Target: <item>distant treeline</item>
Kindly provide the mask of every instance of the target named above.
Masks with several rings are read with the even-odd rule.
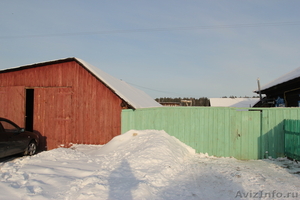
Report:
[[[232,96],[226,97],[228,96],[224,96],[221,98],[259,98],[259,96],[251,96],[253,97],[246,96],[242,97],[242,96],[239,97],[231,95]]]
[[[185,106],[210,106],[210,102],[208,98],[204,97],[198,99],[194,98],[176,98],[165,97],[161,98],[156,98],[155,100],[160,103],[177,103],[178,105]]]
[[[170,104],[168,105],[174,104],[182,106],[210,106],[210,100],[206,97],[202,97],[197,99],[195,98],[179,98],[162,97],[160,98],[156,98],[155,100],[160,103]],[[246,96],[242,97],[242,96],[239,97],[231,95],[232,96],[226,97],[228,96],[224,96],[221,98],[258,98],[258,96],[254,96],[252,97]]]

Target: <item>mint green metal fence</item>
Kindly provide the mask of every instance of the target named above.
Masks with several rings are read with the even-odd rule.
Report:
[[[132,110],[122,110],[122,134],[131,129],[141,130],[148,129],[164,130],[169,134],[177,138],[188,145],[192,147],[199,153],[201,152],[220,157],[234,157],[238,159],[260,159],[270,156],[274,158],[284,156],[284,133],[283,128],[285,119],[300,119],[300,108],[266,108],[262,109],[236,108],[191,107],[161,107],[159,108],[152,108]]]
[[[285,156],[285,133],[284,129],[286,120],[300,120],[300,108],[270,108],[266,109],[262,109],[262,133],[260,149],[261,149],[261,155],[263,155],[263,157],[270,156],[274,158],[281,157]]]
[[[284,123],[285,142],[285,154],[286,156],[296,160],[300,160],[300,120],[285,120]]]

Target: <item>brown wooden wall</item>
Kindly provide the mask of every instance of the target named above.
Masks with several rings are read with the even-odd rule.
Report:
[[[122,100],[100,81],[75,61],[70,61],[66,62],[53,64],[4,73],[0,73],[0,93],[9,86],[22,86],[34,89],[34,121],[33,126],[34,130],[39,132],[46,140],[42,142],[42,146],[47,146],[47,149],[52,149],[61,146],[69,147],[72,143],[89,144],[105,144],[115,136],[120,134],[121,130],[121,105]],[[22,118],[25,119],[24,112],[25,105],[22,106],[18,105],[19,109],[12,114],[9,110],[4,117],[12,117],[14,121],[16,115],[23,115]],[[0,95],[0,116],[2,115],[1,110],[6,106],[4,102],[8,102]],[[18,118],[17,123],[24,128],[24,119],[22,123]],[[16,99],[12,101],[21,102]],[[13,97],[17,99],[23,97]]]

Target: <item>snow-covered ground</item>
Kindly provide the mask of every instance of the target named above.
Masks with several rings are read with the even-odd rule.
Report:
[[[300,165],[284,158],[280,159],[275,159],[244,161],[237,160],[233,158],[218,158],[202,154],[196,154],[193,149],[163,131],[149,130],[138,131],[132,130],[124,134],[116,137],[107,144],[102,146],[98,145],[75,145],[71,148],[60,148],[40,153],[31,157],[23,157],[0,163],[0,199],[34,199],[38,200],[47,199],[64,199],[68,200],[81,199],[164,199],[170,200],[191,199],[300,199]]]

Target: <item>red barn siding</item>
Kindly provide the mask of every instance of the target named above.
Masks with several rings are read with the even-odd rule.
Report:
[[[76,127],[81,134],[78,135],[77,141],[84,141],[84,143],[95,144],[102,144],[106,143],[113,137],[120,134],[121,124],[121,105],[122,100],[103,84],[99,81],[82,67],[78,66],[77,71],[79,79],[75,82],[79,84],[74,84],[74,88],[79,89],[76,93],[82,95],[75,96],[75,101],[77,101],[78,108],[74,112],[76,116],[73,116],[79,121],[85,122],[81,125]],[[87,134],[86,130],[91,130]],[[107,124],[111,124],[108,127]],[[95,127],[92,130],[91,127]]]
[[[3,87],[0,86],[0,106],[1,104],[0,113],[0,117],[2,117],[10,119],[15,122],[15,123],[21,127],[24,127],[25,123],[24,124],[25,116],[25,106],[24,108],[25,102],[25,90],[23,86]]]
[[[68,144],[68,142],[72,140],[71,137],[71,131],[74,130],[73,124],[72,111],[72,93],[73,93],[71,88],[63,88],[56,87],[52,88],[35,88],[35,96],[34,125],[34,129],[39,130],[40,134],[47,140],[42,142],[45,147],[53,148]]]
[[[34,130],[39,132],[46,138],[47,144],[41,144],[50,149],[56,148],[61,145],[68,146],[72,143],[95,144],[105,144],[115,136],[120,134],[121,130],[121,105],[122,100],[105,85],[89,72],[75,61],[67,61],[69,62],[54,63],[46,65],[8,72],[0,73],[0,86],[21,86],[34,89]],[[24,122],[24,101],[23,106],[19,106],[18,115],[22,116]],[[0,100],[4,100],[0,95]],[[2,103],[0,106],[6,105]]]

